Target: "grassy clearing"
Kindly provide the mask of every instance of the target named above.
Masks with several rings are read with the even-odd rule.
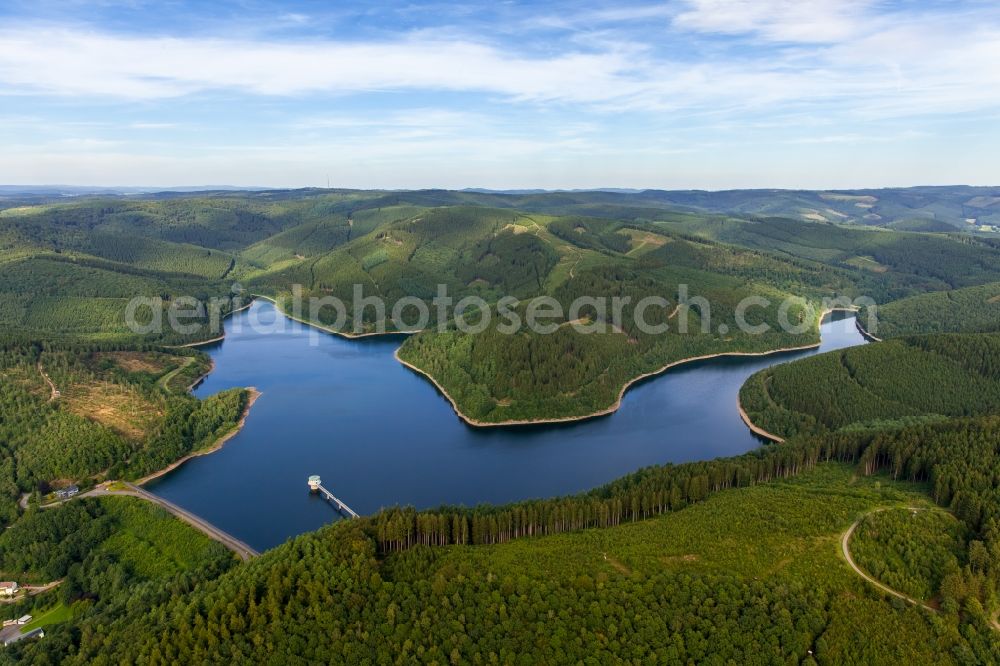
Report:
[[[112,352],[95,352],[94,359],[99,363],[108,360],[115,365],[125,371],[133,373],[141,372],[153,375],[161,374],[176,363],[170,356],[155,352],[120,351]]]
[[[62,400],[72,413],[88,418],[134,441],[138,441],[149,435],[165,414],[165,405],[149,396],[131,387],[105,381],[95,381],[87,383],[71,385],[62,389]]]
[[[663,245],[670,241],[668,237],[650,232],[631,228],[625,228],[619,232],[629,238],[630,248],[625,254],[628,256],[640,256],[647,252]]]
[[[889,267],[876,261],[874,258],[867,256],[858,256],[846,260],[845,263],[855,267],[871,271],[877,273],[884,273],[888,271]]]
[[[73,609],[60,601],[53,607],[34,617],[32,621],[22,627],[22,633],[28,632],[40,627],[45,627],[49,625],[65,622],[71,620],[73,616]]]

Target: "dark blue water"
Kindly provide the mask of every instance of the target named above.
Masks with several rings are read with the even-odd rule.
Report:
[[[738,389],[749,375],[765,367],[815,353],[811,351],[756,358],[716,359],[679,367],[628,390],[619,412],[606,417],[569,425],[478,429],[465,425],[428,381],[399,364],[393,357],[399,338],[340,339],[281,317],[270,303],[260,302],[226,322],[226,340],[206,349],[217,367],[195,393],[203,397],[231,387],[255,386],[262,392],[243,429],[218,452],[193,460],[147,486],[150,490],[190,510],[259,549],[271,547],[296,534],[315,529],[339,516],[328,503],[309,493],[305,481],[310,474],[321,474],[324,485],[362,515],[396,503],[424,508],[446,503],[471,505],[559,495],[588,489],[650,464],[691,461],[740,454],[761,445],[741,421],[736,408]],[[851,317],[831,317],[822,326],[822,352],[864,343]],[[251,331],[250,320],[273,327],[270,332]]]

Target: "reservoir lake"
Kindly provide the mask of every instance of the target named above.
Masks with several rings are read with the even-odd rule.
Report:
[[[851,313],[832,313],[821,324],[821,348],[759,357],[719,358],[682,365],[630,387],[615,414],[576,423],[479,429],[465,424],[430,382],[398,363],[393,356],[403,338],[393,335],[350,340],[328,334],[283,317],[270,302],[261,300],[226,321],[226,340],[201,348],[214,359],[215,368],[194,392],[201,398],[232,387],[256,387],[262,394],[250,412],[243,429],[217,452],[193,459],[145,488],[202,517],[261,551],[341,518],[333,506],[309,491],[305,480],[314,473],[322,477],[323,485],[361,515],[398,504],[426,508],[447,504],[498,503],[573,493],[589,489],[648,465],[694,461],[741,454],[763,444],[743,423],[737,411],[737,393],[748,376],[761,369],[813,354],[865,343]]]

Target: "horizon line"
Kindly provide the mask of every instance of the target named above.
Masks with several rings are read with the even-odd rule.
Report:
[[[790,187],[786,186],[752,187],[700,188],[604,186],[547,188],[537,187],[515,187],[497,188],[477,186],[453,187],[383,187],[317,186],[313,185],[291,186],[236,185],[216,184],[192,185],[92,185],[54,184],[14,184],[0,183],[0,194],[24,194],[41,193],[45,190],[79,190],[80,194],[105,192],[110,193],[152,194],[161,192],[188,193],[225,191],[241,192],[296,191],[312,190],[321,191],[400,192],[431,192],[436,191],[503,194],[530,193],[602,192],[606,193],[637,194],[648,192],[697,192],[716,193],[741,191],[748,192],[823,192],[920,189],[925,188],[974,188],[981,189],[1000,188],[1000,184],[976,185],[965,183],[922,183],[906,185],[868,185],[849,187]]]

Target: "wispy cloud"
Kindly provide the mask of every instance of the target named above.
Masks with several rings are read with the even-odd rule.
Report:
[[[826,43],[840,41],[872,27],[871,22],[876,19],[867,10],[875,4],[874,0],[684,0],[688,8],[674,17],[674,25],[684,29],[727,34],[755,34],[769,40],[787,42]]]
[[[875,0],[694,0],[574,3],[541,9],[526,3],[394,6],[319,10],[313,4],[246,3],[248,16],[217,15],[200,22],[201,5],[178,0],[182,19],[160,23],[146,16],[159,10],[153,3],[127,21],[89,22],[84,14],[38,17],[7,15],[0,25],[0,101],[10,122],[0,124],[0,137],[8,157],[0,157],[0,181],[31,161],[48,168],[70,152],[77,167],[88,153],[110,169],[117,159],[128,176],[140,165],[182,175],[196,159],[212,182],[235,182],[223,169],[261,170],[246,183],[281,182],[265,174],[325,172],[328,164],[346,163],[345,174],[403,174],[407,164],[474,175],[471,165],[521,173],[525,180],[503,184],[531,186],[546,165],[571,180],[550,185],[577,186],[573,173],[598,184],[637,185],[620,178],[680,172],[701,160],[705,174],[726,154],[726,168],[757,174],[762,149],[784,153],[775,163],[797,178],[802,163],[874,142],[895,156],[949,136],[986,136],[966,153],[1000,143],[994,119],[1000,106],[1000,9],[983,2],[926,5]],[[412,182],[372,180],[369,184],[398,185]],[[870,158],[888,168],[885,155]]]
[[[817,135],[797,138],[788,140],[787,143],[798,144],[862,144],[885,143],[908,141],[929,136],[929,132],[913,131],[903,131],[905,132],[874,134],[859,134]]]
[[[520,51],[469,39],[432,40],[423,33],[385,41],[313,40],[306,42],[177,37],[133,37],[71,28],[0,29],[0,90],[6,93],[153,100],[220,91],[271,97],[365,94],[399,91],[487,94],[514,103],[581,105],[593,111],[614,112],[624,109],[737,111],[772,105],[779,111],[791,105],[825,103],[869,114],[894,115],[1000,107],[1000,69],[969,64],[1000,62],[1000,28],[986,24],[963,26],[962,40],[940,35],[940,22],[929,17],[856,33],[847,24],[864,18],[860,1],[856,14],[843,10],[843,4],[813,0],[799,3],[692,0],[694,8],[677,16],[674,25],[696,30],[753,31],[771,39],[834,41],[809,48],[747,53],[738,59],[724,54],[692,61],[660,55],[651,44],[628,44],[598,50],[562,49],[545,56],[524,56]],[[815,9],[815,13],[789,8],[793,4]]]
[[[149,130],[155,130],[168,129],[177,127],[177,123],[161,122],[133,122],[128,124],[128,127],[132,129]]]
[[[532,100],[557,99],[576,102],[605,100],[638,90],[628,73],[634,65],[626,53],[566,53],[547,58],[527,58],[476,42],[403,39],[396,41],[358,43],[345,41],[279,42],[214,39],[125,37],[66,28],[37,31],[0,30],[0,81],[15,89],[77,95],[101,95],[151,99],[177,96],[209,90],[229,89],[264,95],[293,95],[320,91],[339,93],[391,90],[483,91]]]

